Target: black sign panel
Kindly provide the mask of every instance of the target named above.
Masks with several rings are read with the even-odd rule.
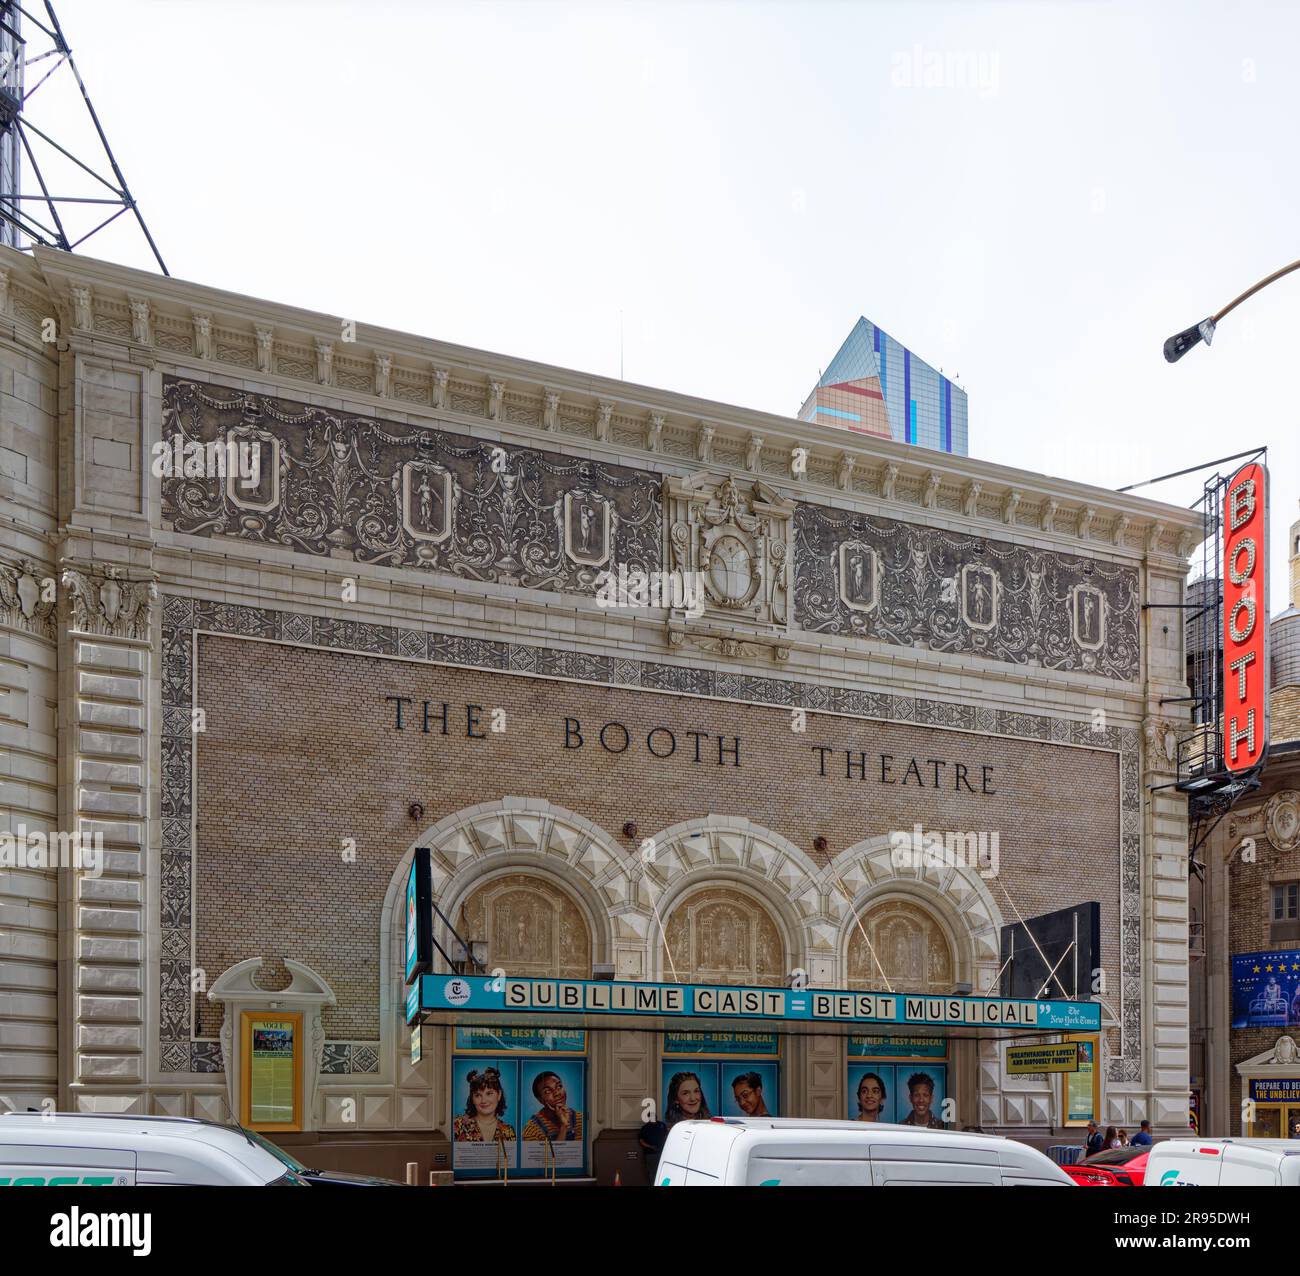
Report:
[[[1104,990],[1097,982],[1100,963],[1100,904],[1094,901],[1034,917],[1002,928],[1000,943],[1000,995],[1004,998],[1090,1000]]]

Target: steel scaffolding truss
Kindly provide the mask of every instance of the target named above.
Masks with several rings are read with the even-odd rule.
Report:
[[[133,215],[163,275],[169,273],[112,151],[50,1],[45,0],[43,18],[13,0],[0,0],[0,138],[15,137],[21,153],[21,163],[15,163],[0,183],[0,218],[29,242],[17,244],[23,249],[35,244],[71,252],[126,213]],[[29,106],[38,91],[63,70],[74,78],[103,154],[79,157],[30,119]],[[93,195],[54,193],[40,159],[44,156],[47,167],[56,154],[92,181]],[[25,165],[39,188],[39,193],[24,194],[18,171]],[[25,35],[37,31],[29,45]],[[26,83],[35,75],[35,83],[29,88]],[[81,223],[95,223],[86,230]]]

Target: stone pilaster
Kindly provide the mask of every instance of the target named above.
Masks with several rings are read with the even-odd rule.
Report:
[[[69,1027],[59,1046],[64,1107],[86,1111],[145,1112],[145,899],[147,807],[147,696],[151,655],[148,635],[157,586],[150,580],[129,579],[116,567],[65,566],[62,577],[65,602],[60,638],[60,802],[62,827],[79,835],[82,844],[103,845],[99,871],[85,864],[60,875],[60,973],[61,1021]]]
[[[1144,799],[1141,835],[1143,844],[1142,989],[1143,1018],[1152,1037],[1147,1047],[1149,1111],[1120,1111],[1112,1101],[1107,1119],[1149,1119],[1156,1131],[1178,1132],[1186,1129],[1190,1078],[1188,812],[1186,796],[1175,788],[1177,738],[1187,727],[1185,706],[1162,702],[1186,695],[1183,612],[1169,605],[1183,602],[1184,559],[1148,552],[1146,632],[1148,716],[1143,727],[1141,787]]]

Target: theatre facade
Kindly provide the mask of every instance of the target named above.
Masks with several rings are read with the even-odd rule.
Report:
[[[4,540],[0,579],[10,769],[1,791],[25,858],[0,872],[0,1091],[12,1105],[244,1120],[316,1164],[482,1178],[641,1179],[636,1130],[649,1118],[750,1112],[971,1125],[1044,1144],[1078,1140],[1082,1121],[1185,1128],[1189,1069],[1186,804],[1170,786],[1184,674],[1179,602],[1200,519],[1185,510],[969,459],[407,335],[55,252],[0,258]],[[1095,902],[1097,953],[1086,969],[1068,955],[1036,996],[1008,984],[1007,935],[1019,922]],[[1012,1065],[1010,1047],[1074,1043],[1068,1074]],[[74,864],[41,864],[32,847],[77,833],[88,852]]]

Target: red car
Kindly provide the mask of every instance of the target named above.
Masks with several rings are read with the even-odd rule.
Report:
[[[1060,1167],[1078,1184],[1085,1186],[1142,1186],[1150,1147],[1146,1146],[1127,1146],[1120,1148],[1103,1150],[1079,1163]]]

